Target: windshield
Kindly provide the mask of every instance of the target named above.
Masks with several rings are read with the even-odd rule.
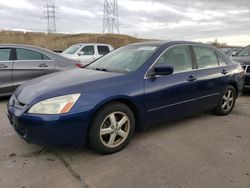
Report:
[[[71,46],[65,50],[64,49],[63,53],[70,54],[75,54],[78,50],[79,49],[83,46],[81,45],[74,45],[72,46]]]
[[[247,47],[243,49],[243,50],[239,52],[238,56],[250,56],[250,46],[247,46]]]
[[[116,72],[127,73],[136,71],[139,68],[150,58],[157,49],[159,47],[148,45],[130,45],[132,46],[128,46],[120,48],[104,56],[86,67],[86,68],[104,71]]]

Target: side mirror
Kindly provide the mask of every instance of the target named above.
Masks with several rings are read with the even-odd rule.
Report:
[[[85,55],[83,51],[81,51],[79,52],[78,53],[79,56]]]
[[[159,65],[154,67],[154,73],[152,74],[157,75],[169,75],[173,73],[174,72],[174,68],[173,66],[165,65]]]

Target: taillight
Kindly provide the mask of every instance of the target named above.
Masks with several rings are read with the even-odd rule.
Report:
[[[81,65],[83,64],[77,63],[75,65],[80,68],[83,68],[85,66]]]

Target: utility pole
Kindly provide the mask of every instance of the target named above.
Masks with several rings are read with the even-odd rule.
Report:
[[[104,0],[104,6],[103,23],[103,33],[115,33],[119,34],[119,19],[118,4],[118,0]]]
[[[53,1],[53,4],[46,4],[45,8],[44,6],[46,15],[47,23],[47,32],[50,33],[55,33],[56,31],[56,10],[55,1]]]

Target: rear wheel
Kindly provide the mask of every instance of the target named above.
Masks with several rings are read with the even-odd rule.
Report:
[[[217,106],[215,110],[216,110],[216,114],[221,115],[228,115],[233,109],[235,103],[236,97],[236,93],[234,87],[230,86],[226,88],[221,96],[221,97]]]
[[[91,147],[96,151],[103,154],[108,154],[116,152],[124,148],[128,144],[132,137],[134,132],[135,123],[134,116],[131,110],[125,105],[121,103],[113,103],[107,106],[106,106],[99,111],[95,116],[91,125],[89,133],[89,142]]]

